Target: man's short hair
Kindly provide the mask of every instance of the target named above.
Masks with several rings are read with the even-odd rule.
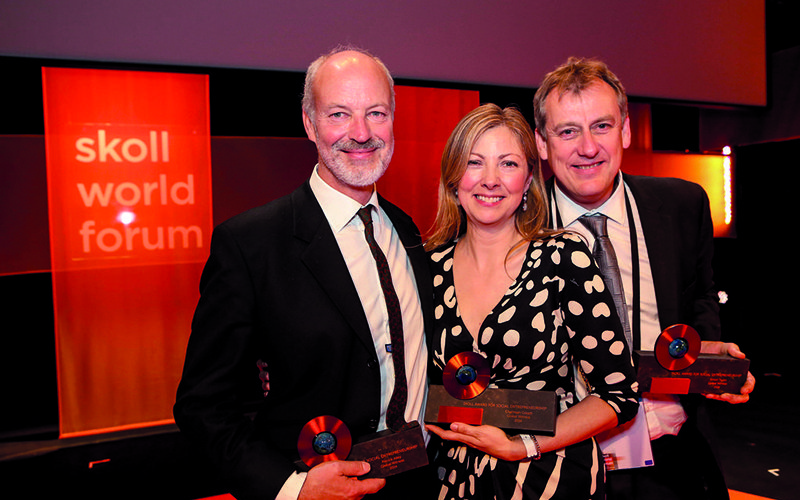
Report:
[[[370,58],[377,63],[379,67],[383,70],[390,88],[390,94],[391,98],[390,107],[392,114],[394,114],[395,106],[395,102],[394,81],[388,69],[380,59],[364,49],[358,47],[347,45],[340,45],[327,53],[320,56],[310,64],[306,72],[302,102],[302,109],[313,122],[315,118],[315,109],[316,99],[314,88],[316,81],[316,76],[319,69],[330,57],[339,53],[349,51],[357,52]]]
[[[558,92],[559,98],[569,92],[579,94],[592,84],[598,81],[606,82],[616,94],[622,120],[628,116],[628,102],[626,92],[621,82],[605,63],[599,60],[570,57],[565,63],[546,75],[541,85],[537,90],[533,100],[535,125],[540,135],[546,139],[546,116],[545,103],[549,94],[554,91]]]

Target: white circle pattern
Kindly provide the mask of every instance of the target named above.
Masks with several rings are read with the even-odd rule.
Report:
[[[636,381],[630,354],[627,348],[611,297],[585,243],[575,235],[563,233],[549,239],[530,243],[520,274],[482,324],[480,331],[469,335],[458,313],[458,299],[452,277],[453,243],[431,254],[436,310],[436,330],[442,334],[433,341],[434,376],[439,376],[448,359],[462,351],[476,351],[492,361],[490,387],[553,391],[559,396],[561,412],[576,403],[573,363],[581,367],[594,395],[604,400],[618,413],[620,423],[629,420],[637,411]],[[456,444],[450,445],[458,448],[457,459],[446,462],[448,480],[452,486],[443,485],[448,498],[462,494],[471,498],[483,474],[494,473],[496,460],[471,448]],[[453,457],[451,449],[446,452]]]

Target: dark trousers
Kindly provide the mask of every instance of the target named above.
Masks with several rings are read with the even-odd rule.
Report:
[[[729,495],[719,466],[707,441],[695,425],[684,425],[678,436],[664,436],[652,442],[655,466],[607,472],[606,480],[607,500],[729,500]]]

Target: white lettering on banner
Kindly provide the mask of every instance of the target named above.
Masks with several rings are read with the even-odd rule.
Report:
[[[124,230],[108,227],[98,231],[95,227],[96,223],[94,220],[86,220],[80,230],[83,252],[88,253],[95,247],[105,253],[115,252],[123,248],[128,251],[133,250],[138,239],[146,250],[155,250],[183,248],[188,249],[193,235],[196,248],[203,248],[202,231],[198,226],[194,225],[187,227],[180,226],[162,227],[155,227],[155,238],[151,233],[151,228],[146,227],[140,228],[125,226]],[[164,234],[165,228],[167,233],[167,240],[165,247]]]
[[[133,137],[125,139],[116,137],[109,140],[105,129],[98,129],[97,134],[97,139],[90,137],[79,137],[74,144],[78,152],[75,158],[79,162],[88,163],[96,161],[103,162],[113,161],[119,163],[123,162],[138,163],[149,157],[152,162],[169,162],[169,136],[167,131],[160,132],[153,130],[149,131],[149,144],[139,137]]]
[[[98,227],[96,220],[85,220],[78,231],[81,239],[83,253],[101,252],[106,254],[117,252],[129,252],[138,248],[150,251],[198,248],[204,247],[202,229],[196,225],[187,225],[139,227],[132,224],[137,218],[131,215],[131,219],[120,226]],[[187,174],[186,180],[172,181],[166,173],[161,173],[153,180],[77,183],[76,187],[81,201],[86,208],[105,207],[165,206],[171,204],[184,206],[195,204],[195,180],[193,174]],[[83,136],[74,141],[77,152],[75,159],[83,163],[139,163],[148,159],[154,163],[170,161],[168,131],[149,130],[146,138],[136,137],[118,137],[104,129],[98,129],[95,137]]]
[[[78,183],[77,188],[86,207],[90,207],[97,203],[103,207],[108,206],[112,199],[118,204],[125,206],[136,206],[141,200],[145,206],[151,206],[154,202],[166,206],[170,201],[178,205],[193,205],[195,201],[194,194],[194,178],[193,174],[188,174],[186,182],[176,182],[169,188],[166,174],[160,174],[158,182],[144,182],[141,187],[133,182],[123,182],[116,185],[112,183],[106,183],[104,188],[98,183],[92,183],[87,191],[85,183]]]

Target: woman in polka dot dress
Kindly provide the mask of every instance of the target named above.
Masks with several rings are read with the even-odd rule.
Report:
[[[437,499],[604,499],[602,454],[592,436],[631,419],[637,413],[637,386],[633,365],[611,297],[585,243],[576,234],[546,230],[547,214],[533,132],[519,111],[488,104],[471,111],[456,127],[443,152],[437,218],[427,243],[434,277],[436,328],[433,333],[431,383],[441,383],[442,370],[452,356],[470,350],[487,358],[491,367],[490,387],[552,391],[557,393],[560,408],[555,436],[508,435],[494,426],[455,423],[446,428],[430,425],[426,427],[438,437],[435,462],[441,485]],[[578,366],[591,394],[580,401],[575,395],[574,366]]]

